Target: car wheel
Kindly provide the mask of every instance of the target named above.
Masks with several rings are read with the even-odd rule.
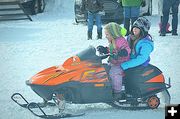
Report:
[[[39,9],[39,13],[42,13],[44,11],[45,7],[46,3],[45,5],[45,0],[39,0],[39,4],[38,2],[39,7],[38,7]]]
[[[33,0],[32,3],[32,9],[31,7],[32,15],[33,15],[37,14],[39,11],[39,9],[38,0]]]
[[[78,23],[80,22],[75,18],[75,22]]]

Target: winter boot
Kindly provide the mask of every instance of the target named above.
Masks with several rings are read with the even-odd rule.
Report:
[[[88,30],[88,40],[92,40],[92,32],[89,32]]]
[[[97,32],[98,36],[97,34],[97,39],[102,39],[102,32]]]
[[[168,22],[166,28],[166,33],[171,33],[170,29],[169,31],[170,25]]]
[[[117,92],[115,93],[114,91],[113,95],[113,99],[116,100],[121,100],[122,98],[123,97],[124,97],[122,92]]]
[[[166,28],[166,33],[171,33],[170,29],[169,31],[170,25],[168,22]],[[161,33],[162,25],[162,23],[159,23],[159,30],[160,28],[159,33]]]
[[[177,36],[178,35],[177,30],[172,30],[172,35]]]

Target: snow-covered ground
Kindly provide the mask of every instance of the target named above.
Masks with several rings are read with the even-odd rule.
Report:
[[[86,40],[86,34],[87,26],[82,24],[74,25],[74,11],[73,4],[74,0],[46,0],[48,4],[45,12],[32,17],[33,22],[28,21],[22,21],[0,22],[0,78],[0,119],[33,119],[37,118],[32,115],[29,111],[23,109],[10,100],[10,98],[13,93],[18,92],[22,93],[28,100],[33,101],[42,101],[29,87],[25,85],[25,81],[38,72],[48,67],[61,64],[69,57],[88,47],[90,45],[96,46],[100,44],[105,45],[107,44],[107,40],[104,38],[101,40]],[[171,77],[172,88],[169,91],[172,97],[171,103],[175,104],[180,103],[180,75],[179,71],[180,67],[180,30],[178,29],[179,36],[174,36],[168,35],[165,37],[160,37],[158,32],[158,28],[159,16],[155,14],[148,18],[152,21],[152,26],[150,32],[153,38],[155,46],[155,49],[151,56],[151,63],[157,66],[163,71],[166,78]],[[129,119],[145,119],[164,119],[164,107],[162,104],[157,110],[142,110],[138,111],[118,110],[111,107],[105,104],[101,103],[99,104],[77,105],[73,105],[69,107],[75,110],[82,111],[86,113],[86,115],[81,117],[75,118],[73,119],[118,119],[122,118]],[[156,13],[157,7],[156,0],[153,0],[153,7],[154,5],[153,13]],[[97,36],[96,35],[96,27],[94,27],[94,32],[93,37]],[[51,108],[50,107],[49,111],[54,113],[55,109]],[[180,24],[178,27],[180,28]]]

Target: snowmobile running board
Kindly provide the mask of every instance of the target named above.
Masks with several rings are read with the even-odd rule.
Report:
[[[85,113],[72,114],[66,113],[60,113],[56,114],[48,115],[44,112],[42,108],[47,106],[47,105],[51,106],[55,106],[56,104],[51,102],[47,102],[42,104],[43,103],[37,103],[33,102],[29,103],[22,95],[23,94],[18,93],[14,93],[11,97],[12,100],[17,104],[22,107],[27,109],[34,115],[41,118],[52,119],[57,119],[71,117],[83,116]],[[43,115],[38,114],[33,111],[34,108],[39,109],[42,114]],[[20,100],[21,100],[21,102],[23,101],[23,103],[21,103],[17,101]]]

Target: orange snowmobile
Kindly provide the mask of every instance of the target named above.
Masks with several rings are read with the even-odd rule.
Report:
[[[34,75],[31,79],[26,81],[26,84],[31,87],[32,90],[42,98],[43,98],[45,102],[44,104],[47,104],[47,101],[54,100],[55,104],[59,106],[60,104],[64,106],[65,105],[61,103],[70,102],[78,104],[97,103],[103,102],[111,105],[115,107],[127,107],[128,104],[130,108],[131,107],[137,107],[143,104],[148,108],[154,109],[158,107],[160,103],[160,99],[158,98],[157,93],[163,93],[168,101],[170,103],[170,95],[167,89],[171,87],[170,82],[170,78],[168,85],[165,81],[164,77],[162,73],[158,68],[154,66],[149,64],[148,66],[144,67],[138,67],[127,70],[125,72],[124,82],[123,83],[125,88],[124,93],[122,99],[114,100],[112,87],[111,80],[108,73],[110,68],[107,64],[102,64],[102,59],[108,57],[108,55],[100,56],[96,56],[96,49],[92,46],[87,49],[79,53],[75,56],[71,57],[64,62],[63,65],[50,67]],[[22,107],[26,107],[37,116],[38,115],[33,112],[32,109],[33,106],[37,107],[41,109],[40,105],[36,103],[29,103],[20,93],[16,93],[12,95],[12,99]],[[20,104],[16,99],[17,95],[18,96],[25,100],[26,104]],[[48,117],[43,110],[43,115],[38,116],[44,118]],[[80,114],[78,115],[84,115]]]

